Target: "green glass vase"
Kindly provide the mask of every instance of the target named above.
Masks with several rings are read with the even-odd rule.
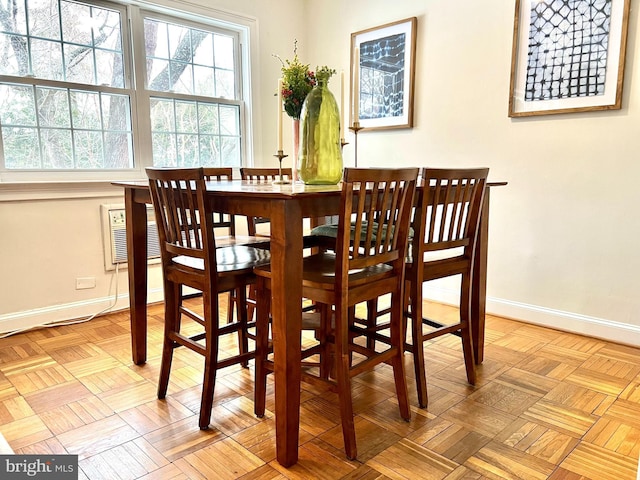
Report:
[[[312,185],[327,184],[336,184],[342,179],[343,162],[340,138],[340,112],[335,98],[328,88],[328,78],[318,78],[318,83],[309,93],[303,103],[300,126],[300,142],[298,159],[299,165],[299,176],[304,183]]]

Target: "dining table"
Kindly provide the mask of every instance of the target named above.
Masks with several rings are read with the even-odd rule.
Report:
[[[276,443],[277,461],[286,468],[293,465],[298,461],[300,406],[301,356],[303,227],[305,219],[316,219],[335,215],[339,213],[341,185],[306,185],[302,183],[276,184],[243,180],[207,181],[207,199],[215,211],[239,215],[270,218],[272,326],[274,361]],[[112,183],[124,189],[129,288],[132,359],[135,364],[140,365],[146,363],[147,349],[147,206],[151,201],[148,181],[123,182]],[[472,281],[472,331],[475,361],[479,365],[483,360],[484,350],[489,204],[491,189],[507,182],[489,182],[485,192],[481,216]]]

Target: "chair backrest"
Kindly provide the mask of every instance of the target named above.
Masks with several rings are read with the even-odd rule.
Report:
[[[282,174],[283,179],[290,180],[292,179],[292,168],[284,168],[280,169],[276,167],[272,168],[242,167],[240,170],[242,180],[245,180],[257,183],[262,183],[271,182],[280,178],[280,174]],[[256,235],[256,224],[262,224],[269,223],[270,219],[261,217],[248,217],[248,231],[249,235]]]
[[[243,167],[240,170],[242,180],[247,180],[255,182],[269,182],[278,179],[280,174],[280,169],[276,167],[272,168]],[[282,168],[282,174],[284,179],[291,180],[292,178],[292,168]]]
[[[204,275],[214,279],[216,270],[215,238],[211,222],[212,212],[207,211],[204,196],[206,185],[202,168],[181,168],[173,169],[148,167],[146,171],[149,181],[151,195],[156,217],[162,262],[165,270],[172,265],[172,259],[178,255],[204,260]]]
[[[380,264],[388,264],[393,266],[397,273],[402,273],[408,238],[410,217],[418,172],[417,168],[384,169],[374,168],[345,168],[342,187],[341,206],[336,243],[336,253],[337,257],[336,276],[346,279],[349,272]]]
[[[416,207],[413,221],[414,237],[412,245],[413,254],[417,259],[424,258],[424,252],[448,250],[463,247],[465,256],[471,259],[475,245],[486,182],[489,168],[463,169],[444,169],[426,168],[421,170],[421,184],[423,185],[416,197]]]
[[[230,167],[203,167],[203,171],[204,175],[206,181],[219,180],[217,181],[226,180],[231,181],[233,176],[233,169]]]
[[[229,167],[203,167],[205,181],[215,181],[213,180],[222,181],[231,181],[233,178],[233,168]],[[227,228],[230,235],[235,236],[236,232],[235,225],[235,218],[231,215],[218,212],[214,212],[213,217],[213,228]]]

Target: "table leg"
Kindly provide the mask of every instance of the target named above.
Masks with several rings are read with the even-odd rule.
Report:
[[[487,260],[489,207],[490,188],[486,186],[481,214],[473,268],[471,310],[473,347],[475,361],[478,365],[483,362],[484,354],[485,330],[486,294]]]
[[[132,352],[132,359],[135,364],[140,365],[146,363],[147,349],[146,341],[147,331],[147,206],[143,203],[134,202],[134,189],[125,189],[126,234],[127,240],[128,267]]]
[[[296,201],[273,201],[271,212],[271,238],[272,302],[275,391],[276,446],[277,459],[281,465],[288,467],[296,463],[298,458],[299,423],[300,415],[301,337],[302,259],[302,219],[300,207]]]

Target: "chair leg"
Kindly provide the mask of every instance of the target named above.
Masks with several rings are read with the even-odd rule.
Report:
[[[377,299],[376,299],[366,301],[367,307],[367,314],[366,325],[368,330],[372,333],[374,333],[374,329],[377,323],[378,303]],[[368,349],[375,350],[375,339],[371,336],[367,336],[367,341],[366,345]]]
[[[252,300],[247,302],[247,313],[248,321],[251,321],[254,317],[256,307],[255,303],[257,294],[256,287],[255,283],[249,286],[249,290],[247,298],[248,300]]]
[[[346,456],[353,461],[357,456],[357,452],[354,419],[350,375],[351,356],[349,347],[348,328],[348,313],[346,307],[340,311],[336,306],[335,346],[336,352],[335,357],[335,367],[341,417],[343,436]]]
[[[424,352],[424,343],[422,325],[423,312],[422,307],[422,285],[415,282],[408,282],[410,287],[406,289],[409,297],[407,301],[407,295],[405,292],[405,305],[410,305],[410,317],[412,337],[414,368],[419,408],[426,408],[428,404],[428,398]]]
[[[236,306],[237,292],[236,290],[232,290],[228,292],[228,296],[227,319],[227,324],[233,323],[234,319],[234,311]]]
[[[270,305],[270,292],[266,287],[264,278],[258,277],[256,285],[256,341],[255,364],[254,408],[255,415],[260,418],[264,417],[266,406],[266,394],[267,372],[265,364],[268,354],[269,319]]]
[[[242,354],[248,352],[248,341],[247,320],[248,322],[247,308],[246,287],[243,287],[235,289],[236,301],[236,309],[237,307],[236,317],[239,324],[238,339],[239,353]],[[242,367],[248,368],[248,359],[241,362]]]
[[[396,349],[396,354],[392,361],[396,391],[401,417],[409,422],[411,416],[409,402],[404,363],[404,346],[406,329],[402,309],[402,298],[398,298],[398,295],[392,293],[391,302],[390,336],[392,347]]]
[[[181,290],[177,285],[172,282],[164,281],[165,299],[164,328],[163,350],[162,355],[157,395],[159,399],[164,399],[167,393],[174,348],[174,342],[172,338],[173,333],[179,331],[179,311]]]
[[[199,426],[201,430],[205,430],[209,428],[212,410],[217,369],[218,345],[218,308],[217,295],[213,295],[203,292],[205,327],[205,334],[206,350],[204,364],[204,375],[199,420]]]
[[[328,379],[333,375],[334,355],[332,345],[328,340],[328,336],[331,329],[331,319],[332,311],[331,306],[324,304],[316,304],[316,308],[320,310],[321,319],[319,331],[316,338],[320,344],[321,348],[319,374],[320,378]]]
[[[471,280],[471,276],[465,273],[462,277],[460,310],[461,330],[462,343],[466,372],[468,381],[471,385],[475,385],[476,379],[476,374],[470,323],[471,319],[471,290],[470,286]]]

